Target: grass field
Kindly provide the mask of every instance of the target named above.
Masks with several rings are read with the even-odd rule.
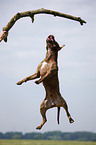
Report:
[[[75,141],[54,141],[50,140],[52,141],[48,140],[0,140],[0,145],[96,145],[96,142],[89,142]]]

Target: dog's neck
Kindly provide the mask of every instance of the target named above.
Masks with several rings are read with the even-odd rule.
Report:
[[[50,62],[55,61],[57,64],[58,53],[59,52],[55,51],[48,47],[47,50],[45,61]]]

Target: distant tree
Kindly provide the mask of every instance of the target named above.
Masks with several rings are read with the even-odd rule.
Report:
[[[7,139],[12,139],[13,133],[14,132],[8,132],[4,134],[6,140]]]
[[[18,132],[14,133],[13,134],[12,139],[22,139],[22,133]]]
[[[40,133],[36,133],[34,137],[35,140],[41,140],[42,138],[42,134]]]
[[[73,133],[68,132],[64,133],[59,131],[53,131],[53,132],[37,133],[35,132],[31,133],[27,133],[23,134],[20,132],[8,132],[4,134],[0,132],[0,139],[27,139],[42,140],[72,140],[87,141],[96,141],[96,133],[88,132],[71,132]]]
[[[23,139],[34,139],[34,137],[36,133],[26,133],[23,135]]]
[[[4,134],[0,132],[0,139],[4,139]]]

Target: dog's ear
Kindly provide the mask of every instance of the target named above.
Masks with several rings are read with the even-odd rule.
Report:
[[[60,46],[62,47],[57,48],[58,51],[62,49],[65,45]]]

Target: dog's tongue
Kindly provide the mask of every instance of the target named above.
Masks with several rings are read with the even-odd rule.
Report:
[[[50,40],[53,41],[52,35],[51,37],[50,35]]]

